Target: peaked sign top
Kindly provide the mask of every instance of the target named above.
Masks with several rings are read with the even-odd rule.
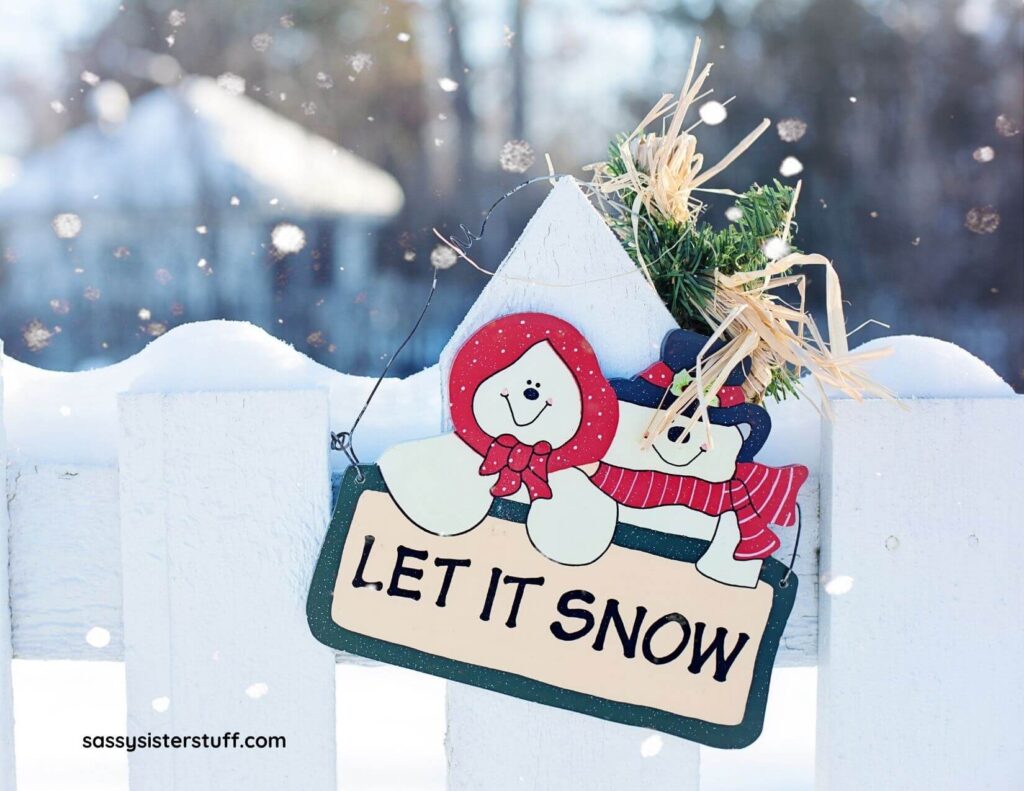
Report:
[[[575,325],[593,344],[606,376],[630,376],[658,357],[661,342],[667,332],[677,326],[664,304],[622,247],[620,243],[571,177],[560,178],[454,333],[440,355],[442,382],[446,381],[454,357],[467,338],[491,319],[510,313],[535,311],[553,314]],[[447,422],[448,406],[443,410]]]

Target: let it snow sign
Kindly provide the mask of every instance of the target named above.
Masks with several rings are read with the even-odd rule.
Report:
[[[768,467],[752,460],[767,437],[769,423],[764,410],[743,400],[740,369],[713,398],[707,421],[686,432],[687,416],[652,441],[643,441],[644,430],[687,381],[708,338],[680,330],[668,334],[659,359],[630,379],[606,380],[590,344],[574,327],[554,316],[526,312],[489,322],[467,341],[454,360],[449,385],[453,433],[392,447],[378,463],[347,470],[307,603],[310,626],[319,640],[335,648],[548,705],[654,729],[718,747],[745,747],[760,734],[774,657],[796,594],[796,581],[771,554],[780,545],[771,525],[794,525],[796,495],[807,474],[803,467]]]

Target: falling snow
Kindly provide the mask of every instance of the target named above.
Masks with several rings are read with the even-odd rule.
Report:
[[[86,641],[91,647],[98,648],[103,648],[109,645],[111,638],[110,631],[102,627],[95,626],[88,630],[85,637]]]
[[[403,32],[399,32],[395,38],[400,42],[405,43],[410,41],[411,37],[409,33]]]
[[[995,121],[995,129],[998,134],[1003,137],[1013,137],[1020,133],[1020,126],[1017,122],[1005,115],[1000,114]]]
[[[781,120],[777,123],[776,127],[779,138],[783,141],[791,143],[799,141],[805,134],[807,129],[807,124],[802,120],[795,118],[789,118]]]
[[[126,89],[118,82],[110,80],[104,80],[92,92],[89,97],[92,108],[100,122],[109,126],[117,126],[125,121],[131,109],[131,99]]]
[[[303,249],[306,243],[306,237],[304,231],[296,225],[289,223],[282,223],[274,227],[271,234],[271,240],[274,251],[279,257],[299,252]]]
[[[844,595],[850,592],[853,588],[854,580],[851,576],[845,575],[838,575],[834,576],[828,576],[824,582],[824,589],[827,594],[834,597]]]
[[[312,101],[308,101],[301,104],[301,108],[305,116],[311,116],[316,114],[318,108],[316,103]]]
[[[101,297],[101,291],[97,287],[91,286],[87,286],[83,291],[83,297],[88,301],[94,302],[99,300]]]
[[[235,95],[241,95],[245,93],[246,83],[244,78],[231,72],[225,72],[218,76],[216,81],[218,86],[229,93]]]
[[[55,216],[50,224],[58,238],[69,239],[77,237],[82,229],[82,223],[81,219],[77,214],[71,213],[62,213]]]
[[[437,80],[437,82],[442,91],[450,93],[456,91],[459,87],[459,83],[455,80],[448,77],[442,77]]]
[[[56,100],[52,100],[49,105],[52,111],[58,114],[63,114],[66,109],[62,101]]]
[[[326,339],[324,336],[323,331],[318,330],[308,334],[306,340],[308,344],[314,348],[321,348],[326,345]]]
[[[168,23],[173,27],[180,27],[184,25],[187,19],[186,14],[184,11],[178,9],[174,9],[169,12],[167,19]]]
[[[316,83],[321,89],[328,90],[334,87],[334,80],[330,75],[320,70],[316,75]]]
[[[717,101],[712,100],[706,102],[700,106],[698,113],[702,122],[709,126],[714,126],[720,124],[726,120],[727,116],[727,111],[725,105]]]
[[[524,173],[535,163],[535,154],[529,143],[523,140],[509,140],[503,145],[499,157],[500,166],[504,171],[515,173]]]
[[[166,332],[167,328],[165,324],[161,322],[149,322],[144,329],[146,334],[152,337],[158,337]]]
[[[124,246],[119,246],[114,249],[112,253],[115,259],[121,260],[130,257],[131,253],[130,249]]]
[[[273,36],[270,34],[265,32],[254,35],[251,40],[251,45],[253,49],[259,52],[264,52],[268,50],[273,43]]]
[[[154,277],[160,285],[165,286],[173,280],[173,275],[167,268],[160,268],[155,271]]]
[[[653,733],[642,741],[640,747],[640,753],[643,758],[651,758],[657,756],[663,748],[664,744],[664,740],[661,734]]]
[[[773,237],[765,241],[761,248],[763,253],[768,259],[773,261],[781,258],[789,253],[791,249],[788,243],[780,237]]]
[[[779,172],[783,177],[791,177],[797,175],[802,172],[804,168],[802,162],[794,156],[788,156],[780,163]]]
[[[293,28],[295,24],[292,15],[285,14],[287,15],[282,15],[279,19],[279,24],[281,28],[285,29],[289,29]]]
[[[81,81],[93,87],[97,86],[101,81],[99,76],[92,72],[87,70],[81,71],[80,77]]]
[[[269,692],[269,688],[268,684],[261,682],[250,685],[245,691],[247,696],[253,699],[258,699],[264,697]]]
[[[373,58],[368,52],[358,52],[348,58],[350,68],[357,74],[369,69],[373,64]]]
[[[57,315],[67,315],[70,311],[70,305],[67,300],[56,298],[49,300],[49,305],[52,311]]]
[[[995,155],[994,149],[989,146],[984,146],[976,149],[972,155],[974,160],[980,163],[986,163],[990,162],[994,159]]]
[[[738,222],[743,216],[742,210],[737,206],[730,206],[725,211],[725,217],[731,222]]]
[[[431,265],[440,270],[451,268],[457,261],[457,255],[453,249],[446,245],[437,245],[432,251],[430,257]]]
[[[151,311],[147,308],[140,308],[137,315],[140,320],[147,321],[151,318]]]
[[[32,352],[38,352],[49,346],[55,333],[49,328],[37,319],[32,319],[24,328],[22,332],[22,337],[27,348]]]
[[[163,713],[167,712],[170,706],[170,699],[164,695],[153,699],[150,704],[155,712],[159,713]]]
[[[971,208],[967,213],[965,219],[965,227],[973,233],[984,235],[993,233],[998,229],[1000,222],[1000,214],[991,206]]]

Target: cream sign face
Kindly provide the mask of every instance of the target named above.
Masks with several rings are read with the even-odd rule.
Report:
[[[783,513],[781,494],[759,499],[744,481],[759,480],[737,460],[744,437],[732,426],[718,453],[733,455],[733,462],[712,461],[719,480],[692,479],[615,464],[619,410],[636,417],[631,388],[605,381],[588,346],[574,329],[552,317],[522,314],[489,326],[494,337],[519,329],[527,342],[496,347],[467,344],[476,366],[466,385],[456,362],[451,385],[471,391],[453,401],[454,434],[391,449],[377,464],[348,469],[308,600],[309,623],[317,639],[338,649],[592,716],[655,729],[719,747],[744,747],[760,734],[772,665],[796,591],[796,582],[775,559],[738,557],[751,547],[747,504],[767,502]],[[800,477],[755,469],[774,493]],[[696,497],[714,500],[715,507],[681,505]],[[493,370],[480,362],[493,353],[503,367]],[[471,442],[459,437],[462,429],[481,432]],[[512,434],[521,423],[530,430]]]

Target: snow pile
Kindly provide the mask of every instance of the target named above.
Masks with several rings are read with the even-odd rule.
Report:
[[[212,321],[181,325],[155,340],[132,358],[98,370],[69,373],[42,370],[7,357],[4,362],[4,415],[10,452],[35,460],[83,464],[115,465],[117,461],[117,394],[128,392],[156,392],[231,391],[321,388],[329,391],[332,430],[348,430],[376,380],[339,373],[320,364],[257,327],[244,322]],[[390,443],[439,434],[441,408],[439,375],[436,366],[404,379],[388,379],[383,382],[356,433],[355,448],[361,459],[371,461]],[[339,453],[331,454],[335,469],[345,467],[345,457]]]
[[[45,371],[7,357],[4,367],[4,414],[10,452],[39,461],[109,465],[117,462],[117,394],[127,392],[237,391],[321,388],[329,392],[332,430],[348,430],[376,380],[344,374],[325,367],[253,325],[244,322],[214,321],[181,325],[155,340],[137,355],[106,368],[74,373]],[[871,377],[903,398],[1013,397],[1013,390],[987,364],[951,343],[917,336],[897,336],[865,344],[861,349],[892,348],[892,355],[864,366]],[[355,447],[362,461],[373,461],[390,444],[440,434],[442,404],[440,374],[436,366],[404,379],[385,379],[356,432]],[[808,397],[768,404],[774,429],[758,460],[771,464],[802,463],[815,470],[819,462],[821,425],[813,399]],[[345,467],[346,459],[336,452],[331,456],[335,470]]]
[[[864,344],[853,351],[868,351],[886,348],[893,350],[890,355],[865,364],[862,368],[874,381],[886,387],[902,399],[925,398],[990,398],[1013,397],[1015,392],[992,368],[978,358],[954,344],[933,338],[907,335],[877,339]],[[775,403],[769,400],[766,405],[772,419],[772,433],[757,460],[769,464],[802,463],[814,470],[818,470],[821,438],[821,420],[812,384],[807,382],[807,396]],[[829,398],[843,398],[841,394],[830,392]]]

